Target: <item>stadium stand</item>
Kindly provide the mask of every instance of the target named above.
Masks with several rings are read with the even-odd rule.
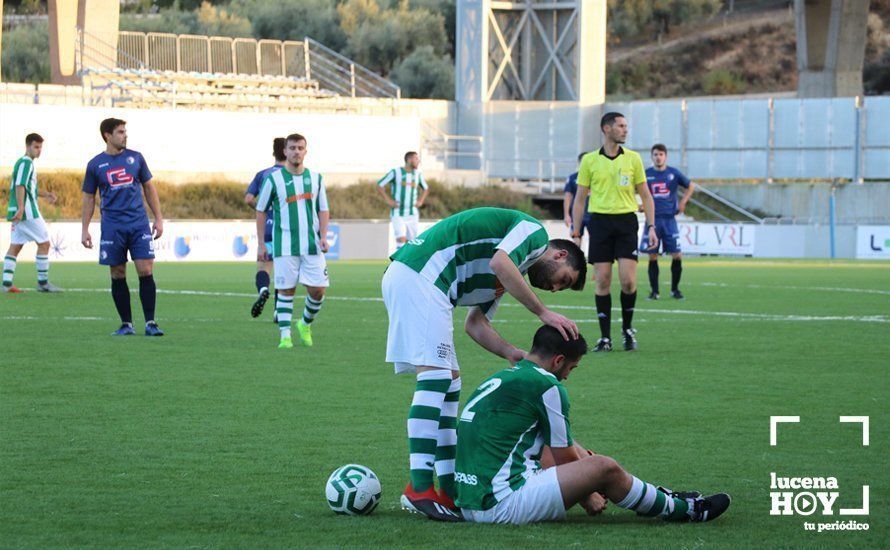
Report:
[[[93,105],[145,107],[166,106],[262,111],[318,109],[320,100],[333,110],[349,110],[349,104],[338,102],[338,98],[400,98],[400,90],[397,86],[310,38],[300,42],[153,33],[120,32],[117,46],[110,45],[80,29],[78,33],[78,73],[82,78],[87,102]]]

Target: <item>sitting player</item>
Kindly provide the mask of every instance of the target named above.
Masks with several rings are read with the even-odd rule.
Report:
[[[458,496],[456,500],[465,520],[474,522],[522,524],[563,519],[568,509],[578,503],[592,515],[603,511],[607,499],[622,508],[636,511],[638,515],[674,521],[704,522],[715,519],[729,507],[730,497],[723,492],[703,498],[698,492],[678,493],[644,482],[628,473],[612,458],[587,452],[573,441],[568,417],[569,405],[567,393],[562,384],[587,351],[587,345],[582,337],[567,340],[552,326],[543,326],[536,332],[529,355],[513,367],[500,371],[482,383],[470,397],[459,418],[455,472]],[[541,463],[542,455],[548,448],[554,467]]]

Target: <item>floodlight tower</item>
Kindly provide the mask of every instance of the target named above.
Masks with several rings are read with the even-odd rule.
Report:
[[[494,101],[518,101],[575,102],[581,109],[585,131],[579,134],[579,147],[589,146],[597,139],[596,124],[590,132],[587,115],[598,111],[605,99],[606,27],[607,0],[459,0],[457,5],[456,98],[458,105],[459,133],[464,134],[484,135],[484,115],[487,103]]]

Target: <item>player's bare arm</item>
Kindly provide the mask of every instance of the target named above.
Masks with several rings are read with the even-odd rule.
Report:
[[[678,205],[678,209],[681,214],[685,213],[685,209],[691,197],[694,192],[696,186],[694,182],[690,181],[688,186]]]
[[[143,182],[143,191],[148,205],[154,217],[154,224],[153,231],[155,240],[160,238],[162,236],[164,228],[164,221],[162,216],[158,194],[155,186],[150,179],[149,181]]]
[[[96,199],[95,194],[83,193],[82,204],[82,245],[90,250],[93,247],[91,237],[89,231],[89,226],[95,207]]]
[[[256,205],[256,196],[250,193],[246,193],[244,199],[246,204],[251,207],[255,207]]]
[[[654,213],[655,209],[654,204],[654,200],[649,190],[647,183],[643,183],[636,185],[636,190],[642,200],[643,209],[645,213],[646,224],[648,228],[648,234],[650,249],[654,250],[658,250],[658,240],[654,225]]]
[[[269,255],[264,245],[263,247],[265,232],[265,226],[267,222],[267,215],[265,211],[257,211],[256,214],[257,247],[257,261],[269,261]]]
[[[513,363],[521,360],[526,356],[526,352],[514,346],[501,337],[498,332],[494,329],[486,316],[479,307],[470,307],[465,323],[465,330],[470,337],[481,346],[488,351],[505,359]]]
[[[429,193],[429,188],[425,188],[418,199],[415,204],[416,207],[421,208],[424,203]]]
[[[577,338],[578,332],[577,326],[569,319],[546,308],[527,283],[524,277],[505,251],[498,250],[494,255],[489,264],[493,272],[508,293],[539,318],[542,322],[555,328],[566,338]]]
[[[49,204],[55,204],[57,201],[57,197],[54,193],[47,191],[38,190],[37,193],[38,197],[45,198]]]
[[[385,188],[381,186],[377,186],[377,191],[384,199],[388,206],[392,208],[398,207],[398,203],[391,197],[389,193]]]
[[[330,217],[330,211],[320,211],[318,216],[319,218],[319,242],[322,252],[328,252],[329,246],[327,239],[327,234]]]
[[[572,224],[571,222],[572,218],[572,208],[573,210],[572,199],[573,195],[569,192],[565,192],[564,195],[563,206],[563,210],[564,222],[567,228],[571,228]]]
[[[24,205],[25,197],[25,190],[24,186],[17,185],[15,189],[17,204],[20,205]],[[13,222],[17,222],[23,220],[24,210],[25,210],[23,206],[20,206],[16,212],[11,220]]]
[[[580,220],[583,219],[584,210],[584,206],[589,195],[590,191],[589,187],[580,185],[578,185],[577,192],[572,210],[572,219],[576,219]],[[580,245],[581,240],[580,233],[580,227],[576,227],[573,231],[572,237],[576,244]],[[579,173],[579,179],[581,177]]]

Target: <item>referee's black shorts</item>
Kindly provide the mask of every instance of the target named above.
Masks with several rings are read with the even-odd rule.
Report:
[[[589,239],[588,264],[610,262],[620,258],[638,260],[638,220],[635,212],[620,214],[608,214],[592,213],[588,229]]]

